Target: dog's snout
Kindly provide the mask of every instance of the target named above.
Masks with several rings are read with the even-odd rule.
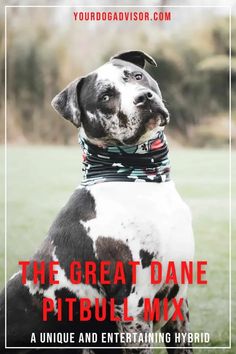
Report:
[[[153,93],[150,91],[143,91],[143,92],[138,94],[134,99],[134,104],[137,106],[142,106],[146,104],[147,102],[152,100],[153,98]]]

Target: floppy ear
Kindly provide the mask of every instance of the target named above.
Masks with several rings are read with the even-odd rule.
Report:
[[[114,56],[110,58],[110,60],[117,59],[119,59],[130,62],[142,68],[144,68],[145,64],[145,61],[149,62],[152,65],[157,66],[157,64],[155,60],[150,56],[144,52],[142,51],[127,51],[129,52],[124,52],[117,54]]]
[[[61,116],[70,121],[77,127],[79,127],[81,122],[80,115],[81,117],[81,111],[79,106],[78,97],[82,84],[84,78],[82,77],[77,79],[72,82],[63,90],[54,97],[51,103],[53,108],[58,112]]]

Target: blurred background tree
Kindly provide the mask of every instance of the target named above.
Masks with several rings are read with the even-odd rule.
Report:
[[[229,18],[221,14],[209,16],[206,22],[202,19],[203,13],[192,9],[187,20],[182,14],[190,9],[168,9],[172,14],[172,21],[164,23],[143,22],[137,23],[127,22],[89,22],[75,22],[72,17],[73,9],[57,8],[9,8],[8,13],[7,55],[8,61],[8,140],[12,143],[52,143],[65,144],[76,143],[76,131],[70,124],[57,116],[50,106],[51,98],[76,77],[87,73],[103,63],[113,54],[122,50],[143,49],[157,59],[158,68],[146,67],[158,82],[171,115],[171,124],[168,128],[171,137],[181,143],[202,146],[210,145],[219,146],[228,144],[229,80]],[[232,45],[232,95],[236,94],[236,41]],[[4,67],[4,47],[2,42],[0,54],[1,75]],[[232,36],[236,37],[236,22],[232,21]],[[233,100],[233,116],[235,119],[236,105]],[[233,121],[233,140],[235,130]],[[3,115],[3,104],[0,109]],[[160,7],[157,11],[164,11]]]

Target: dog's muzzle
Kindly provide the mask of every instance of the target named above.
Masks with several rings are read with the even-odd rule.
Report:
[[[141,108],[145,109],[149,109],[150,113],[154,113],[153,114],[154,117],[148,119],[153,119],[158,118],[160,121],[159,126],[163,127],[164,126],[168,124],[170,120],[169,113],[165,107],[162,102],[159,104],[155,101],[155,97],[151,90],[146,90],[141,92],[135,97],[133,102],[135,106]],[[154,104],[159,106],[154,108],[152,107]]]

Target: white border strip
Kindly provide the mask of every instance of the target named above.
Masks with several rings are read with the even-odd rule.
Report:
[[[231,173],[232,169],[231,164],[232,147],[231,134],[231,90],[231,36],[231,27],[232,19],[231,6],[223,5],[204,5],[200,6],[196,5],[191,5],[187,6],[183,5],[173,5],[169,6],[165,5],[161,6],[135,5],[137,6],[127,5],[86,5],[82,6],[74,5],[47,5],[43,6],[37,5],[6,5],[5,8],[5,188],[5,216],[4,220],[5,228],[5,298],[5,349],[79,349],[83,349],[86,347],[18,347],[7,347],[7,286],[6,288],[7,281],[7,8],[82,8],[80,9],[89,8],[166,8],[227,8],[229,11],[229,346],[207,347],[208,346],[198,347],[193,346],[194,349],[203,349],[207,350],[216,349],[222,350],[223,349],[231,349],[232,345],[231,340],[232,321],[231,308],[231,270],[232,264],[231,258],[232,254],[231,249],[232,229],[231,226],[232,214],[231,207],[232,209],[231,200]],[[130,347],[91,347],[91,349],[130,349]],[[166,347],[152,347],[152,349],[166,349]],[[132,347],[132,349],[140,349],[140,347]],[[168,349],[176,349],[176,347],[168,347]],[[178,349],[186,349],[186,347],[178,347]],[[142,347],[142,349],[151,349],[148,347]]]
[[[5,83],[5,118],[4,122],[5,126],[4,132],[5,136],[4,139],[5,139],[4,160],[5,177],[4,186],[4,197],[5,201],[4,214],[4,225],[5,247],[5,348],[7,348],[7,285],[6,287],[7,281],[7,9],[5,6],[5,60],[5,77],[4,75]]]
[[[86,346],[80,347],[66,347],[62,346],[64,347],[7,347],[4,349],[42,349],[40,350],[47,349],[69,349],[73,350],[78,349],[92,349],[90,350],[97,349],[105,349],[103,350],[110,349],[114,349],[112,350],[121,349],[150,349],[163,349],[167,350],[172,349],[186,349],[187,347],[142,347],[91,347],[84,347]],[[198,349],[203,349],[207,350],[216,349],[222,350],[231,349],[231,346],[221,347],[210,347],[204,346],[206,347],[193,347],[191,348],[195,350]]]
[[[152,5],[93,5],[79,5],[79,6],[75,4],[76,5],[43,5],[45,6],[37,5],[7,5],[4,7],[9,8],[38,8],[149,8],[147,9],[154,8],[231,8],[231,6],[229,5],[201,5],[203,6],[197,5],[188,5],[190,6],[182,5],[169,5],[171,6],[165,5],[159,5],[161,6],[156,5],[150,6]]]
[[[5,7],[55,7],[63,7],[74,8],[72,7],[79,8],[86,8],[84,7],[96,9],[97,8],[108,7],[121,8],[125,7],[136,8],[149,8],[147,9],[154,8],[164,7],[169,8],[200,8],[198,9],[205,8],[231,8],[231,6],[229,5],[188,5],[190,6],[182,5],[169,5],[171,6],[165,5],[157,5],[153,6],[149,5],[102,5],[78,5],[74,4],[76,5],[43,5],[45,6],[37,5],[6,5]]]
[[[232,97],[231,88],[232,63],[231,61],[232,57],[232,36],[231,32],[232,12],[230,6],[229,13],[229,344],[231,348],[232,342],[232,305],[232,263],[232,224],[231,226],[232,220],[232,204],[231,200],[232,192],[232,180],[231,176],[232,170],[232,106],[231,101]]]

